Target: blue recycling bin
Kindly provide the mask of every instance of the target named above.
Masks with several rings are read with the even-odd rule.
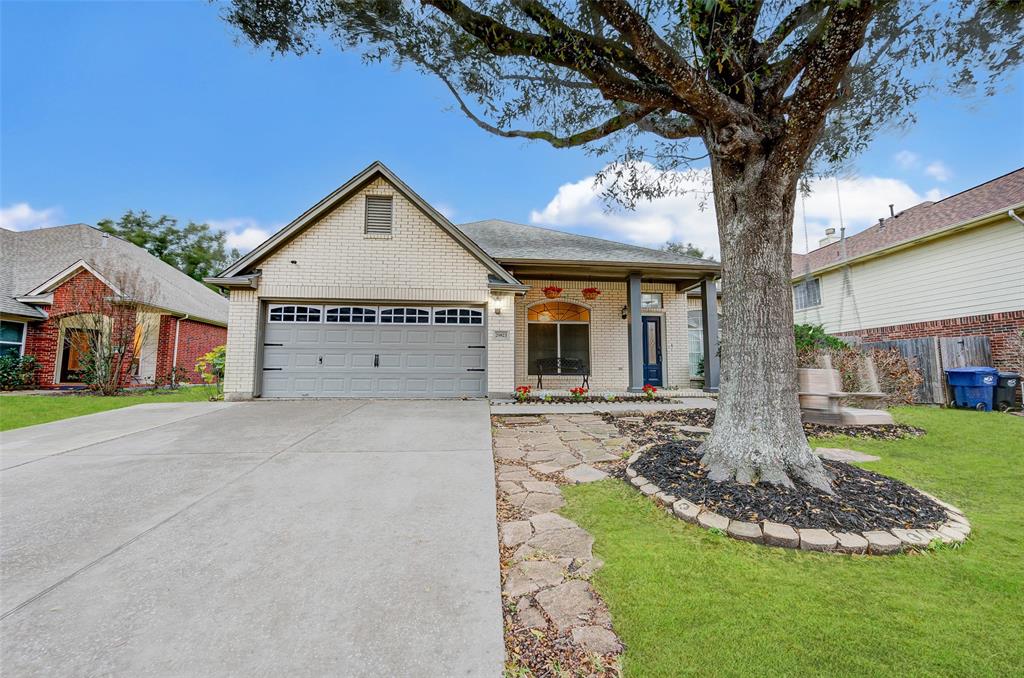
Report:
[[[957,368],[950,368],[945,370],[948,382],[954,393],[954,403],[958,407],[988,411],[992,410],[994,390],[998,381],[998,370],[990,367],[968,366]]]

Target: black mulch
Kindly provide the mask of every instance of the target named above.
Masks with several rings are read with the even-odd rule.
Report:
[[[679,431],[678,424],[711,428],[714,422],[715,411],[711,409],[686,409],[660,412],[645,415],[642,422],[630,418],[614,417],[605,414],[605,420],[616,425],[622,434],[630,436],[638,446],[658,442],[666,442],[681,437],[690,437],[701,434],[684,433]],[[842,436],[857,438],[888,439],[898,439],[922,435],[925,431],[918,428],[901,424],[892,425],[850,426],[833,426],[805,423],[804,428],[806,436],[824,438]]]
[[[698,448],[700,441],[688,440],[649,448],[633,466],[636,471],[664,491],[703,505],[710,510],[733,519],[752,522],[767,520],[801,528],[817,528],[844,531],[899,528],[936,528],[946,520],[944,509],[911,487],[894,479],[840,462],[822,461],[832,478],[836,495],[830,496],[797,480],[794,489],[765,483],[746,485],[733,482],[712,482],[707,479],[707,471],[699,462]]]

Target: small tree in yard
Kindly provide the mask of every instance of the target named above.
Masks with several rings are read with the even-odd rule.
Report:
[[[702,451],[712,479],[790,484],[792,475],[829,492],[831,483],[804,437],[798,408],[790,259],[795,196],[802,178],[840,163],[865,147],[878,129],[911,121],[910,104],[925,92],[943,87],[962,94],[979,85],[986,94],[996,91],[997,78],[1022,60],[1021,3],[1004,0],[887,1],[759,0],[497,0],[400,2],[396,0],[233,0],[225,17],[255,44],[269,44],[277,52],[302,54],[318,47],[319,36],[327,34],[346,49],[360,49],[368,60],[390,60],[435,75],[448,87],[462,111],[479,127],[502,137],[541,140],[560,148],[581,146],[618,155],[599,176],[607,196],[629,207],[640,201],[678,193],[691,185],[693,159],[708,158],[723,266],[721,380],[716,421]]]
[[[154,323],[140,322],[141,315],[150,310],[154,295],[154,287],[144,282],[136,271],[126,271],[107,279],[112,286],[97,283],[80,294],[77,305],[80,310],[74,318],[74,325],[64,331],[77,331],[84,339],[82,362],[83,381],[92,389],[103,395],[115,395],[130,382],[133,362],[140,347],[146,345],[150,333],[156,331]],[[66,334],[65,341],[70,341]]]

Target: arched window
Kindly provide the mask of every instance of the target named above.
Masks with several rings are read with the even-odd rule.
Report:
[[[589,373],[590,351],[589,330],[590,310],[582,306],[564,301],[548,301],[535,304],[527,309],[528,335],[528,374],[537,374],[538,360],[554,358],[573,359],[581,360],[585,371]]]

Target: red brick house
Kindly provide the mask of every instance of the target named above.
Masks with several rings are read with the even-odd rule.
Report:
[[[97,327],[131,339],[123,346],[126,383],[141,385],[168,378],[175,371],[180,381],[200,382],[193,368],[198,357],[225,343],[228,303],[225,298],[139,247],[82,223],[22,232],[0,229],[0,354],[32,355],[37,359],[36,384],[41,387],[55,387],[82,383],[82,360],[89,344],[89,332],[97,332]]]

